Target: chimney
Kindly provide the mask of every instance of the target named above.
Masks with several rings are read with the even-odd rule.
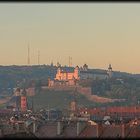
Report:
[[[62,133],[63,129],[63,123],[62,125],[63,122],[58,121],[57,124],[57,135],[60,135]]]
[[[37,132],[36,131],[36,125],[34,121],[33,123],[33,133]]]
[[[97,123],[96,128],[96,136],[98,139],[99,135],[99,125]]]
[[[125,125],[123,123],[121,126],[121,130],[122,138],[126,137],[125,136]]]
[[[103,128],[101,124],[97,124],[96,127],[96,137],[99,138],[103,131]]]

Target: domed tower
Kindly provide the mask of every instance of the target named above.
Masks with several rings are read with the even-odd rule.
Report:
[[[56,65],[57,67],[61,67],[61,65],[58,61]]]
[[[83,70],[86,71],[88,70],[88,65],[86,64],[83,65]]]
[[[60,66],[57,70],[57,73],[60,74],[61,73],[61,69]]]
[[[60,67],[58,67],[56,75],[55,80],[61,80],[61,73],[62,71]]]
[[[113,73],[112,69],[111,64],[109,64],[108,71],[107,72],[109,76],[110,79],[113,75]]]
[[[80,74],[79,67],[77,65],[74,70],[74,78],[78,80],[80,78],[79,75]]]

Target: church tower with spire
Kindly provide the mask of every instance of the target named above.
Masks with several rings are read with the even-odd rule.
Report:
[[[26,89],[24,88],[22,92],[21,99],[21,111],[26,111],[27,109],[27,100],[26,96],[27,92],[26,94]]]

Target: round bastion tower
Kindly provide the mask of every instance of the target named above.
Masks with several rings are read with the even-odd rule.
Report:
[[[80,74],[79,67],[77,65],[74,70],[74,78],[78,80],[80,79]]]

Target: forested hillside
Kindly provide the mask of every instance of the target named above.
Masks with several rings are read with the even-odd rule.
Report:
[[[53,80],[55,73],[56,75],[56,67],[52,67],[47,65],[43,65],[41,66],[0,66],[0,91],[4,90],[3,89],[7,90],[8,89],[13,89],[11,88],[18,86],[16,85],[23,86],[31,86],[41,84],[47,84],[48,77],[52,78]]]
[[[24,87],[31,87],[33,86],[37,89],[41,88],[40,87],[48,84],[48,78],[54,79],[55,76],[57,71],[57,67],[56,66],[44,65],[24,66],[18,66],[12,65],[14,66],[0,66],[0,94],[13,92],[13,88],[17,86]],[[83,84],[81,80],[80,85],[86,86],[90,86],[92,89],[92,93],[100,96],[112,98],[125,98],[130,103],[139,103],[140,95],[140,79],[139,75],[135,75],[123,72],[116,72],[116,70],[113,74],[113,78],[108,80],[96,80],[94,81],[90,80],[86,82],[84,80]],[[61,67],[66,70],[69,69],[73,70],[75,68],[73,67]],[[94,71],[104,71],[106,70],[96,69],[91,69]]]
[[[93,80],[95,81],[89,80],[86,82],[81,83],[81,85],[86,86],[90,86],[92,89],[92,94],[98,95],[99,96],[111,98],[126,99],[126,104],[135,104],[135,105],[140,103],[140,80],[139,78],[129,77],[125,77],[125,76],[121,78],[113,78],[105,80]]]

